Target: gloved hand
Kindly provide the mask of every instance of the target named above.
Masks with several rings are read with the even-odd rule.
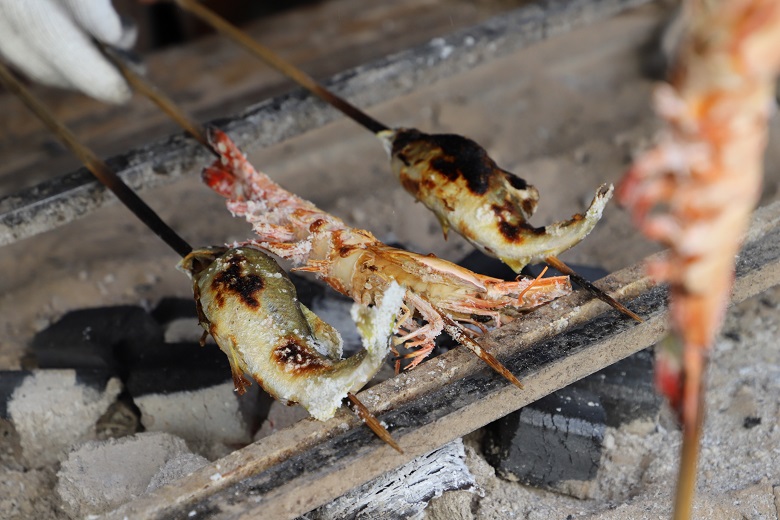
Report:
[[[131,91],[122,76],[102,54],[91,38],[113,45],[121,45],[126,36],[119,17],[109,0],[0,0],[0,56],[35,81],[48,85],[77,90],[102,101],[113,103],[123,103],[131,97]]]

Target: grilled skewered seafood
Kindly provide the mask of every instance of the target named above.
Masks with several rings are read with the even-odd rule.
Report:
[[[518,381],[471,337],[490,325],[499,326],[521,312],[536,307],[570,292],[568,277],[521,279],[510,282],[476,274],[447,261],[390,247],[380,242],[368,231],[348,227],[342,221],[280,187],[264,174],[255,170],[227,136],[216,129],[209,129],[209,140],[222,157],[203,173],[205,182],[216,191],[229,199],[227,207],[236,216],[242,216],[251,223],[259,238],[251,242],[279,256],[293,261],[301,270],[315,273],[336,290],[365,305],[377,304],[394,282],[405,288],[404,309],[398,325],[406,332],[399,340],[417,348],[412,364],[416,366],[432,349],[435,338],[444,330],[517,385]],[[418,313],[426,323],[421,325],[414,319]]]
[[[394,328],[395,312],[401,304],[402,290],[396,284],[384,292],[378,307],[357,309],[353,312],[366,349],[348,358],[342,360],[342,340],[338,332],[297,301],[295,288],[287,275],[270,256],[250,246],[231,249],[212,248],[193,251],[182,260],[179,267],[192,278],[201,325],[214,338],[229,360],[236,390],[241,395],[250,383],[243,374],[250,374],[269,394],[285,403],[299,403],[315,418],[322,420],[332,417],[348,393],[358,391],[375,375],[389,352],[389,340]]]
[[[681,415],[684,437],[674,518],[690,518],[703,413],[703,378],[709,351],[724,315],[733,283],[735,258],[760,192],[763,152],[767,139],[767,120],[773,109],[774,80],[780,69],[780,4],[775,0],[687,1],[682,8],[689,24],[668,83],[656,89],[655,108],[668,125],[659,145],[638,158],[618,189],[618,199],[629,208],[637,225],[650,237],[670,247],[669,257],[649,267],[656,278],[670,283],[670,315],[676,336],[658,349],[655,381]]]

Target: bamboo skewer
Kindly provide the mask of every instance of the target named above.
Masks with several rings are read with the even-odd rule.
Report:
[[[226,20],[196,0],[174,0],[181,8],[196,16],[216,30],[228,37],[251,53],[339,111],[374,134],[391,128],[376,120],[344,99],[332,92],[301,69],[283,59],[272,50],[256,41]],[[638,322],[643,322],[642,318],[627,308],[605,292],[586,280],[557,257],[551,256],[546,259],[549,265],[570,276],[573,281],[607,304]]]
[[[68,148],[77,156],[88,170],[102,183],[115,194],[120,201],[131,211],[151,230],[156,234],[177,253],[183,257],[192,252],[192,247],[161,219],[152,208],[147,205],[107,164],[88,148],[79,142],[76,136],[55,117],[4,65],[0,62],[0,81],[28,107],[49,129]]]
[[[187,0],[174,0],[181,8],[193,14],[212,27],[230,38],[259,58],[283,74],[291,79],[375,134],[390,128],[370,116],[344,99],[329,90],[303,71],[280,57],[275,52],[252,39],[242,31],[197,1]]]
[[[184,130],[194,138],[203,146],[218,157],[219,155],[209,143],[204,126],[199,123],[180,109],[174,101],[140,74],[118,53],[107,45],[101,45],[104,53],[120,71],[131,87],[154,103],[159,108],[172,119]]]
[[[556,256],[549,256],[544,260],[548,265],[556,269],[560,272],[568,276],[576,283],[596,297],[608,304],[620,312],[632,318],[640,323],[644,321],[641,317],[610,296],[577,273]]]

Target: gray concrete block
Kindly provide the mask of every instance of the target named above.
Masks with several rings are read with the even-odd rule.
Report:
[[[63,510],[73,518],[83,518],[89,515],[98,515],[114,509],[124,503],[145,493],[153,480],[169,462],[191,453],[183,439],[164,433],[141,433],[133,436],[105,441],[89,441],[70,454],[57,473],[58,481],[56,488]]]
[[[150,394],[134,397],[134,401],[141,412],[141,422],[147,432],[166,432],[186,440],[196,452],[211,459],[218,458],[237,448],[251,443],[259,422],[261,414],[259,408],[261,404],[259,386],[254,383],[244,395],[237,395],[232,381],[195,390],[168,393]]]

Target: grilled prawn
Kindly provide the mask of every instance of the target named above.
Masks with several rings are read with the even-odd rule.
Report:
[[[539,279],[520,279],[510,282],[477,274],[436,257],[420,255],[385,245],[367,231],[348,227],[342,221],[280,187],[264,174],[255,170],[225,133],[210,128],[208,139],[222,157],[204,172],[204,180],[213,189],[229,199],[228,208],[236,216],[242,216],[252,225],[259,238],[251,242],[279,256],[293,261],[301,270],[315,273],[334,289],[365,305],[377,304],[395,282],[404,289],[403,307],[398,326],[403,333],[400,340],[417,349],[411,366],[420,362],[433,349],[434,339],[445,330],[518,386],[518,381],[472,338],[487,326],[498,326],[524,311],[536,307],[570,292],[568,277],[554,277]],[[424,320],[422,325],[414,317],[418,315]]]
[[[271,257],[252,247],[240,247],[231,249],[213,248],[195,250],[183,259],[179,267],[192,278],[201,326],[212,336],[228,358],[237,392],[241,395],[250,383],[243,375],[248,374],[276,399],[289,404],[299,403],[315,418],[322,420],[332,417],[347,393],[359,390],[375,375],[389,352],[389,340],[394,327],[395,311],[400,306],[402,292],[397,285],[389,287],[377,308],[358,308],[353,312],[365,349],[348,358],[342,359],[342,340],[337,330],[323,321],[297,300],[295,288],[288,276]]]
[[[669,256],[649,267],[658,279],[670,283],[670,317],[676,336],[657,350],[656,382],[680,414],[684,434],[675,518],[690,518],[703,413],[703,378],[709,351],[723,319],[733,283],[735,259],[761,189],[763,151],[767,142],[768,119],[773,110],[774,81],[780,70],[780,4],[775,0],[695,0],[683,3],[687,26],[669,82],[658,86],[655,99],[656,110],[667,123],[658,146],[639,157],[620,185],[617,198],[632,212],[635,222],[646,235],[670,247]]]

